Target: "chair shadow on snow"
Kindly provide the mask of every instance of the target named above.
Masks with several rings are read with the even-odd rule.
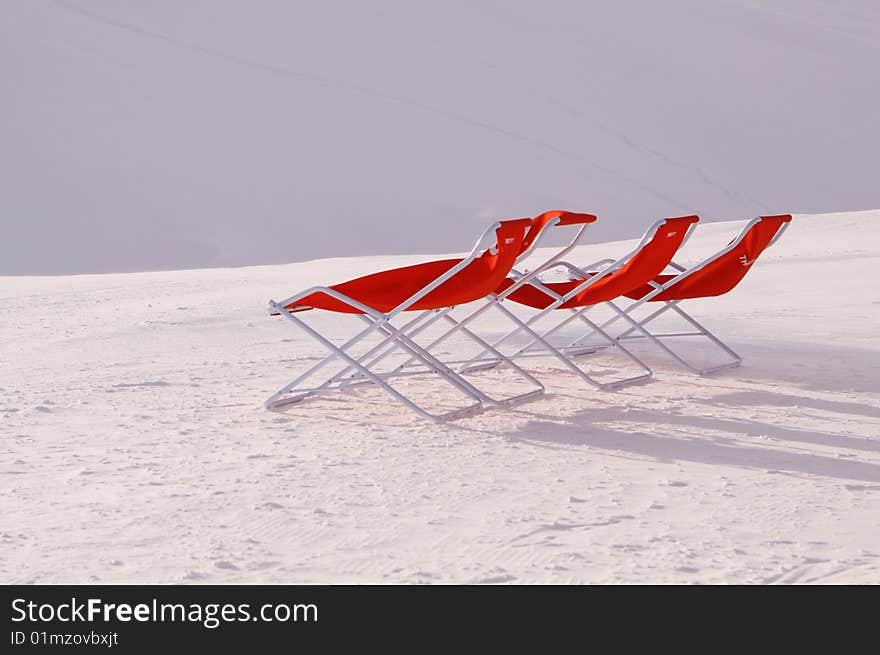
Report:
[[[880,420],[880,407],[875,407],[854,402],[824,400],[775,392],[761,391],[739,391],[717,396],[713,399],[713,403],[734,406],[762,406],[771,405],[775,407],[799,407],[831,412],[863,416]]]
[[[819,389],[826,393],[848,394],[855,386],[874,391],[877,387],[877,359],[860,349],[826,348],[803,351],[797,348],[776,349],[774,361],[768,365],[759,348],[745,348],[753,364],[748,371],[749,378],[761,380],[766,389],[737,389],[745,370],[729,376],[730,386],[721,393],[712,393],[704,399],[690,398],[692,415],[641,407],[596,407],[582,410],[560,421],[559,415],[541,415],[526,407],[517,408],[521,415],[531,419],[514,433],[505,436],[520,442],[547,446],[560,445],[583,446],[669,461],[677,460],[742,467],[778,472],[817,475],[845,480],[880,482],[880,464],[856,460],[859,452],[871,455],[880,452],[880,407],[851,400],[819,399],[779,391],[774,388],[779,383]],[[856,417],[866,436],[793,428],[761,420],[715,416],[719,409],[744,408],[799,408],[815,412],[825,412]],[[840,449],[843,453],[797,452],[782,449],[786,443]],[[829,362],[837,363],[830,371],[847,370],[851,375],[829,375]],[[777,365],[790,358],[796,361],[796,367]]]
[[[629,398],[628,407],[591,405],[568,416],[546,413],[528,403],[507,409],[491,408],[489,412],[511,412],[526,422],[514,430],[480,427],[480,415],[448,424],[448,428],[544,447],[581,446],[665,461],[680,461],[740,467],[790,474],[805,474],[880,484],[880,464],[856,460],[860,452],[870,456],[880,453],[880,407],[860,402],[851,394],[855,387],[864,393],[877,389],[877,365],[867,350],[848,348],[805,349],[781,346],[772,350],[753,345],[742,347],[751,365],[732,374],[712,376],[717,382],[708,385],[699,378],[686,379],[708,397],[687,399],[691,415],[639,406],[637,397]],[[790,408],[855,417],[865,431],[863,436],[789,427],[765,420],[716,415],[747,407],[773,409]],[[358,403],[358,412],[329,412],[322,415],[342,423],[388,427],[413,428],[413,420],[403,412],[391,408],[377,396],[357,393],[343,399]],[[841,399],[825,399],[795,395],[800,388],[838,395]],[[838,450],[843,452],[798,452],[783,449],[797,444]],[[661,395],[666,371],[662,360],[657,360],[657,377],[653,382]],[[584,389],[584,396],[597,400],[596,392]],[[425,424],[418,430],[432,432],[435,428]],[[561,394],[549,392],[545,401]],[[835,417],[819,417],[826,424]],[[332,402],[327,407],[346,405]],[[296,410],[283,412],[297,416]],[[582,395],[563,392],[562,396]]]
[[[561,424],[558,417],[522,412],[535,417],[514,433],[508,433],[508,439],[533,445],[556,446],[584,446],[638,456],[646,456],[662,461],[682,461],[760,469],[782,473],[800,473],[849,480],[880,482],[880,465],[831,455],[790,452],[743,442],[742,437],[759,438],[806,443],[845,449],[880,452],[880,440],[792,429],[754,421],[683,415],[644,409],[606,408],[580,411]],[[723,436],[676,434],[676,426],[724,433]],[[614,428],[600,423],[626,421],[628,427]]]

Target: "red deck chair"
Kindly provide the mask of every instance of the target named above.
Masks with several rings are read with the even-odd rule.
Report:
[[[634,250],[618,260],[602,260],[594,266],[609,265],[604,270],[586,272],[566,262],[558,261],[553,265],[566,268],[576,279],[557,282],[544,282],[534,277],[525,285],[505,295],[510,300],[540,310],[525,322],[516,319],[517,327],[491,344],[496,349],[516,335],[525,332],[533,339],[509,357],[513,359],[537,353],[553,355],[584,380],[597,388],[610,389],[646,380],[651,377],[651,368],[585,315],[593,307],[620,297],[630,290],[651,281],[665,269],[698,220],[697,215],[658,220],[648,229]],[[577,344],[561,347],[554,346],[550,341],[552,336],[577,319],[590,326],[590,333],[597,333],[603,340],[601,347],[615,347],[645,372],[639,375],[606,382],[599,382],[573,360],[576,356],[595,351],[596,347],[581,347]],[[570,315],[549,330],[539,334],[529,327],[555,310],[570,310]],[[517,284],[519,273],[514,270],[514,277],[505,279],[496,293],[503,294]],[[485,350],[464,367],[466,371],[486,367],[479,359],[486,355]],[[490,359],[489,366],[497,366],[498,362]],[[636,323],[632,321],[633,329],[640,329]]]
[[[503,290],[497,290],[486,297],[488,302],[461,320],[457,320],[449,313],[454,307],[438,311],[436,315],[414,330],[413,336],[441,317],[453,326],[424,348],[432,351],[457,332],[462,331],[480,344],[483,349],[477,357],[489,354],[491,366],[472,366],[475,358],[449,363],[466,365],[461,368],[460,373],[493,368],[501,364],[509,364],[509,360],[492,346],[473,333],[467,326],[494,306],[529,333],[531,328],[522,325],[521,321],[501,304],[508,296],[529,283],[541,273],[553,267],[579,243],[589,225],[597,220],[596,215],[556,210],[551,210],[530,219],[532,226],[517,258],[517,263],[527,260],[533,253],[550,226],[579,226],[578,230],[568,244],[534,269],[526,273],[517,273],[517,279],[510,284],[505,284]],[[391,373],[397,373],[416,362],[416,358],[412,357]]]
[[[688,269],[672,261],[669,265],[676,273],[658,275],[652,281],[629,290],[625,295],[636,301],[624,309],[617,307],[618,315],[600,327],[606,329],[619,318],[625,318],[630,325],[617,339],[647,338],[692,372],[702,375],[741,365],[741,357],[679,306],[682,300],[723,295],[737,286],[763,251],[774,244],[788,227],[792,215],[760,216],[749,222],[738,237],[717,253]],[[701,369],[686,360],[662,340],[673,337],[697,337],[705,337],[728,355],[731,360]],[[650,333],[645,326],[670,309],[696,331],[665,333]],[[648,302],[663,303],[660,308],[637,322],[632,316],[632,312]]]
[[[535,388],[531,391],[500,400],[491,397],[457,373],[413,340],[421,325],[446,315],[450,308],[486,297],[505,279],[515,261],[524,251],[533,248],[544,228],[564,220],[576,222],[581,215],[595,221],[594,216],[560,212],[547,220],[525,218],[498,222],[487,228],[466,258],[436,261],[384,271],[331,286],[313,287],[279,302],[270,301],[270,314],[284,316],[309,334],[331,352],[325,358],[271,396],[264,404],[268,408],[275,408],[365,383],[377,385],[408,407],[424,417],[436,421],[459,417],[480,410],[484,402],[497,403],[526,399],[544,393],[543,385],[520,367],[499,353],[499,359]],[[436,374],[473,402],[463,408],[443,413],[432,413],[391,385],[388,380],[400,371],[381,373],[374,369],[375,364],[393,351],[403,351],[422,366],[422,371]],[[313,309],[358,315],[368,326],[338,346],[304,321],[298,314]],[[306,388],[302,385],[317,372],[335,360],[342,360],[344,368],[317,386]],[[381,334],[381,342],[365,353],[355,356],[351,350],[366,338],[377,333]],[[390,322],[402,312],[420,312],[399,329]],[[461,330],[483,347],[492,348],[469,330]]]

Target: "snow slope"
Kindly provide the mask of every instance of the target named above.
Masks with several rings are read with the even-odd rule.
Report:
[[[320,401],[273,414],[260,408],[263,399],[321,353],[281,319],[265,316],[265,302],[310,285],[420,259],[416,257],[342,259],[249,268],[65,277],[0,277],[0,570],[1,582],[768,582],[880,582],[880,294],[875,275],[880,259],[880,211],[797,217],[782,241],[764,255],[740,287],[724,298],[690,303],[693,314],[730,342],[745,357],[742,369],[697,379],[645,348],[655,381],[616,392],[595,392],[549,363],[534,362],[550,393],[542,400],[437,426],[426,423],[374,390],[344,401]],[[695,260],[730,240],[742,224],[704,224],[686,246],[685,259]],[[583,262],[625,252],[631,241],[584,246],[574,259]],[[314,312],[310,318],[336,336],[352,325]]]
[[[605,218],[595,233],[604,240],[636,237],[643,217],[696,212],[712,220],[766,213],[854,210],[880,206],[877,172],[880,6],[875,0],[616,0],[449,0],[439,3],[403,0],[250,2],[219,0],[209,2],[90,0],[4,0],[0,13],[0,274],[59,274],[278,263],[331,256],[441,251],[459,248],[458,236],[496,216],[530,215],[552,206],[584,208]]]

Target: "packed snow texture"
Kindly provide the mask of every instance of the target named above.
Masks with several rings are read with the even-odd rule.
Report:
[[[876,0],[664,0],[452,0],[416,3],[408,0],[263,2],[150,0],[5,0],[0,6],[0,274],[88,273],[278,263],[336,256],[450,251],[459,248],[459,237],[498,216],[528,216],[553,207],[579,207],[604,217],[595,234],[604,240],[636,237],[646,217],[698,212],[708,220],[733,220],[756,214],[856,210],[880,207],[877,173],[880,7]]]
[[[526,362],[548,386],[546,398],[445,424],[430,425],[374,388],[269,413],[260,402],[324,353],[283,318],[267,316],[265,300],[423,257],[369,257],[245,268],[62,277],[4,277],[0,286],[0,582],[383,582],[880,583],[880,298],[880,212],[797,216],[780,242],[762,256],[738,289],[723,297],[686,303],[690,312],[742,354],[743,367],[709,377],[694,377],[644,343],[636,348],[654,368],[654,381],[613,392],[596,392],[549,360]],[[684,262],[694,262],[729,242],[743,222],[701,225],[682,253]],[[356,319],[313,311],[303,316],[337,339],[361,324]],[[633,241],[584,245],[573,259],[582,263],[627,252]],[[447,401],[445,385],[426,379],[434,401]],[[623,360],[608,352],[595,361],[613,371]],[[498,334],[506,327],[497,316],[485,329]],[[476,234],[460,234],[462,250]]]

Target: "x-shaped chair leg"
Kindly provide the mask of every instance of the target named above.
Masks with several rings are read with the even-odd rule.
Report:
[[[598,389],[608,390],[648,380],[652,375],[651,369],[615,339],[609,335],[599,326],[585,316],[587,308],[583,308],[546,332],[539,334],[530,326],[552,309],[545,310],[526,321],[523,321],[503,305],[498,306],[516,324],[516,328],[494,342],[492,346],[496,348],[504,342],[521,332],[528,334],[533,340],[514,354],[511,358],[516,358],[539,345],[582,379]],[[547,339],[576,318],[580,318],[591,326],[595,332],[607,341],[609,347],[616,347],[629,359],[646,373],[609,382],[600,382],[586,372],[573,361],[573,356],[565,353],[551,344]],[[474,370],[474,367],[465,365],[463,371]],[[546,292],[554,293],[545,287]]]
[[[545,389],[542,383],[471,330],[465,327],[492,307],[500,305],[493,299],[462,320],[456,320],[445,310],[439,313],[437,317],[445,319],[452,327],[422,349],[429,353],[456,332],[460,332],[482,347],[484,351],[492,354],[496,366],[504,365],[511,369],[520,377],[535,387],[534,389],[502,398],[491,396],[485,392],[474,387],[479,393],[482,401],[498,405],[508,405],[544,395]],[[418,358],[414,356],[399,365],[390,375],[396,374],[402,371]]]
[[[733,350],[678,306],[678,301],[663,301],[662,306],[640,320],[633,318],[632,311],[642,304],[638,301],[627,308],[622,308],[612,302],[607,303],[617,314],[600,326],[606,329],[620,318],[631,325],[615,338],[619,341],[630,339],[646,338],[660,348],[687,369],[698,375],[705,375],[730,368],[735,368],[741,364],[741,357]],[[688,337],[691,336],[701,336],[706,338],[729,356],[730,360],[717,365],[701,368],[686,359],[663,340],[675,337]],[[646,325],[671,309],[696,330],[692,332],[654,333],[647,329]],[[579,343],[592,333],[587,333],[573,343]]]
[[[288,399],[283,397],[325,365],[336,359],[340,359],[352,369],[357,371],[365,378],[386,391],[393,397],[420,415],[432,421],[442,421],[469,415],[482,409],[482,403],[479,395],[469,383],[446,367],[438,367],[431,357],[423,359],[426,365],[435,370],[441,379],[445,380],[466,395],[472,398],[476,402],[462,408],[443,413],[432,413],[390,385],[387,381],[349,353],[348,349],[376,330],[383,330],[392,339],[398,342],[401,347],[422,360],[427,354],[409,341],[396,329],[388,325],[386,321],[364,317],[371,324],[340,347],[309,326],[305,321],[286,311],[279,305],[273,306],[279,313],[309,334],[331,352],[329,356],[292,382],[283,387],[266,401],[267,408],[274,408],[300,401],[318,392],[326,391],[330,389],[323,385]]]

